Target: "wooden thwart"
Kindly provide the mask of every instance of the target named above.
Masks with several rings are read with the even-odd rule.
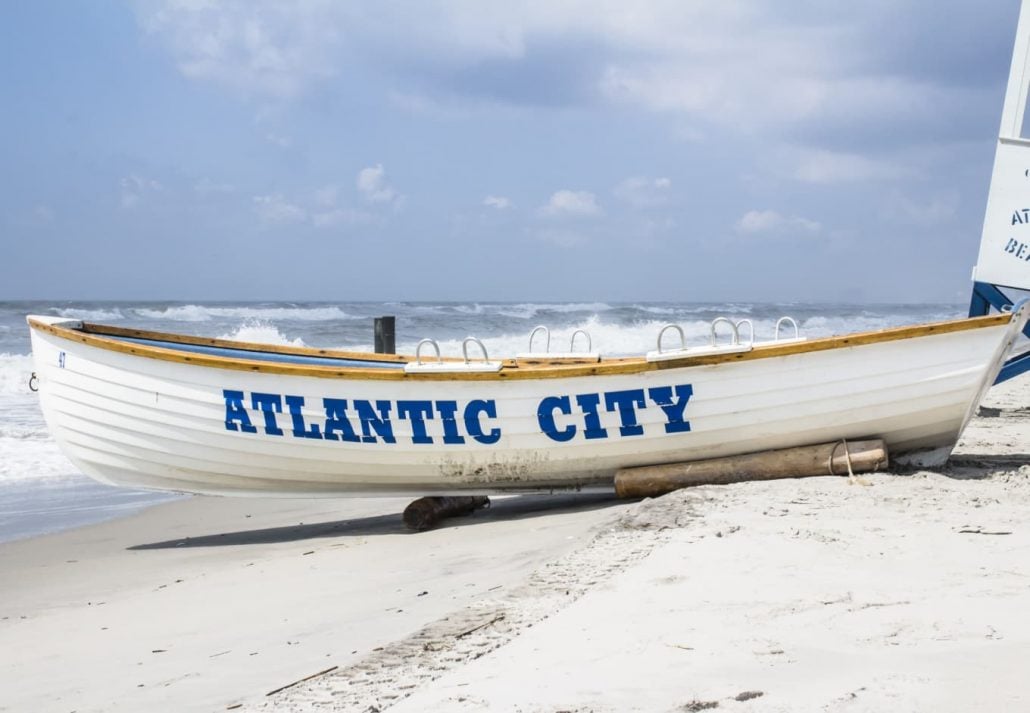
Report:
[[[698,461],[619,469],[614,477],[617,496],[625,498],[658,496],[682,488],[691,486],[825,475],[847,475],[851,473],[871,472],[887,468],[888,462],[887,448],[882,439],[842,441]]]

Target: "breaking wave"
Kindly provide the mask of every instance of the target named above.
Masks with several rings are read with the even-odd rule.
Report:
[[[891,314],[868,313],[846,317],[838,316],[814,316],[799,322],[804,333],[812,337],[840,335],[857,332],[878,330],[894,327],[911,325],[919,322],[933,322],[954,319],[960,315],[947,311],[936,313],[921,315],[921,319],[913,319],[912,315],[903,313]]]
[[[626,325],[603,320],[600,316],[594,315],[571,326],[552,329],[550,333],[551,352],[564,352],[570,350],[572,335],[580,329],[589,335],[591,349],[605,356],[618,356],[641,355],[655,348],[659,331],[666,325],[666,321],[648,320]],[[510,358],[516,354],[528,351],[530,331],[528,327],[524,332],[511,332],[499,335],[480,336],[491,358]],[[689,344],[701,344],[709,337],[710,322],[702,320],[680,322]],[[440,339],[438,343],[444,356],[461,356],[463,339]],[[400,343],[397,349],[402,353],[413,353],[417,345],[416,341]],[[577,339],[576,347],[578,351],[586,351],[586,343],[580,335]],[[537,351],[543,350],[543,337],[538,336],[534,346]],[[769,321],[768,328],[771,334],[774,323]],[[470,348],[470,356],[477,352]],[[679,345],[666,344],[670,347]]]
[[[65,318],[87,321],[102,321],[121,320],[125,318],[122,312],[118,309],[96,309],[74,308],[59,308],[54,310],[57,316]]]
[[[616,309],[607,303],[595,302],[593,303],[481,303],[457,304],[450,305],[442,304],[416,304],[411,307],[415,313],[445,315],[449,314],[466,315],[494,315],[518,319],[531,319],[541,314],[551,313],[558,314],[567,314],[580,312],[599,313]]]
[[[214,319],[323,321],[359,318],[333,306],[311,307],[254,307],[248,306],[226,307],[195,305],[183,305],[159,309],[137,308],[133,310],[139,316],[150,319],[189,322],[202,322]]]
[[[241,325],[232,332],[220,335],[218,339],[274,345],[301,347],[307,346],[300,337],[291,339],[281,333],[275,326],[261,322],[255,321]]]
[[[33,363],[31,355],[13,354],[0,354],[0,394],[28,394],[28,381],[33,370]]]

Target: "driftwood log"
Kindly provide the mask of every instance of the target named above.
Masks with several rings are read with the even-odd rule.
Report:
[[[858,441],[841,441],[825,444],[767,451],[751,454],[688,462],[620,469],[615,476],[616,495],[625,498],[658,496],[681,488],[702,485],[826,475],[846,475],[853,473],[870,472],[887,468],[888,455],[885,443],[879,439]]]
[[[490,502],[488,497],[482,496],[432,496],[421,498],[410,503],[403,512],[403,521],[408,528],[419,532],[428,530],[435,527],[442,519],[470,514],[477,509],[489,506]]]

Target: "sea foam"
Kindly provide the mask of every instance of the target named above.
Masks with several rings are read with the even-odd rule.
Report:
[[[290,339],[284,335],[273,325],[258,321],[252,321],[239,326],[232,332],[220,335],[219,339],[272,345],[302,347],[307,346],[301,338]]]
[[[0,355],[0,394],[29,394],[28,383],[33,370],[33,363],[32,356],[27,354],[11,354],[5,353]]]
[[[190,304],[159,309],[145,308],[137,308],[133,310],[137,315],[149,319],[188,322],[202,322],[214,319],[247,319],[313,321],[322,321],[358,318],[337,307],[330,306],[312,307],[207,306]]]
[[[124,319],[124,314],[118,309],[97,309],[75,308],[59,308],[54,310],[57,316],[69,319],[97,322],[119,320]]]

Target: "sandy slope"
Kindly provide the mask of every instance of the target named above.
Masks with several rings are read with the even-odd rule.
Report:
[[[867,477],[868,486],[831,478],[699,488],[636,504],[591,497],[499,500],[493,509],[433,532],[409,536],[398,523],[404,501],[252,501],[196,499],[159,506],[131,518],[0,547],[0,710],[219,710],[242,703],[240,710],[542,711],[819,710],[1021,710],[1030,708],[1030,680],[1022,673],[1030,637],[1030,378],[994,390],[946,472]],[[268,697],[265,693],[332,667],[328,672]]]

